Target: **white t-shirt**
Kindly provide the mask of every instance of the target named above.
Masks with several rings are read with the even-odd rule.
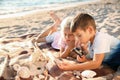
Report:
[[[98,54],[105,53],[105,57],[104,60],[108,58],[111,53],[115,51],[113,50],[116,50],[118,47],[117,45],[120,44],[120,40],[106,33],[100,32],[96,32],[96,33],[93,44],[91,44],[93,45],[89,44],[90,58],[94,58],[93,57],[94,54]],[[120,45],[119,47],[120,48]]]

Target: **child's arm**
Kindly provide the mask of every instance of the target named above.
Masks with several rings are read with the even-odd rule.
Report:
[[[71,52],[73,49],[75,45],[75,41],[69,41],[67,44],[67,46],[65,48],[61,47],[60,52],[60,57],[64,58],[68,57],[68,56]]]
[[[98,68],[101,64],[103,60],[104,56],[104,53],[100,53],[102,54],[95,54],[93,60],[88,61],[83,63],[79,63],[73,64],[66,62],[64,62],[57,64],[60,69],[65,70],[83,70],[90,69],[94,69]]]
[[[72,49],[73,48],[71,48],[67,46],[65,49],[63,48],[60,49],[60,56],[61,58],[65,58],[68,57],[68,56],[70,53]]]

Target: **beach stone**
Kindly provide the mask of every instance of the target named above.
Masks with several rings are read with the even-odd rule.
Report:
[[[73,74],[72,72],[68,71],[67,72],[63,72],[60,76],[58,76],[57,80],[82,80],[82,78],[76,78]]]
[[[21,68],[17,70],[17,75],[22,78],[29,78],[31,74],[30,75],[30,70],[26,67],[19,67]]]

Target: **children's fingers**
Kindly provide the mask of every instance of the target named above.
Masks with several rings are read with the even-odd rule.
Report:
[[[78,54],[77,57],[77,61],[82,62],[84,62],[85,58],[86,57],[82,56],[80,57]]]
[[[64,70],[67,66],[67,64],[63,62],[61,63],[59,63],[58,66],[59,68]]]
[[[78,55],[77,54],[77,59],[78,61],[81,60],[80,56]]]

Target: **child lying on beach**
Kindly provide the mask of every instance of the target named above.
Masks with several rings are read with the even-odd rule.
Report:
[[[50,14],[52,18],[55,22],[54,24],[47,29],[42,32],[42,33],[38,35],[36,39],[32,39],[34,40],[38,43],[44,42],[49,43],[51,43],[51,46],[55,49],[59,49],[58,42],[60,38],[60,31],[57,31],[59,24],[60,26],[61,21],[57,15],[53,12],[50,12]]]
[[[88,47],[89,49],[90,59],[85,59],[83,63],[74,64],[66,62],[61,62],[58,64],[57,64],[60,69],[65,70],[79,70],[94,69],[99,68],[102,63],[105,64],[106,64],[112,68],[112,69],[117,70],[118,66],[120,66],[120,40],[119,40],[116,38],[106,33],[98,32],[96,29],[96,25],[94,20],[93,17],[88,14],[87,14],[81,13],[83,14],[78,14],[73,20],[71,24],[71,30],[75,36],[77,41],[79,41],[81,46],[81,44],[87,45],[85,44],[89,43]],[[78,59],[81,60],[83,59],[79,57]]]
[[[60,57],[65,58],[68,56],[68,55],[73,57],[76,58],[76,55],[73,55],[74,51],[73,53],[72,51],[75,46],[75,39],[73,33],[70,32],[70,24],[72,20],[72,17],[68,17],[63,20],[60,26],[61,26],[61,27],[60,31],[57,31],[57,27],[58,27],[61,21],[60,20],[57,15],[56,16],[53,12],[51,15],[54,20],[55,20],[55,24],[41,34],[39,35],[35,41],[39,43],[42,42],[52,43],[51,44],[51,46],[56,49],[60,50]]]
[[[76,58],[76,55],[73,50],[76,46],[75,43],[75,38],[73,34],[73,33],[70,32],[70,25],[73,18],[72,17],[68,17],[64,19],[61,24],[61,38],[59,42],[60,48],[60,57],[65,58],[69,56],[75,58]]]

